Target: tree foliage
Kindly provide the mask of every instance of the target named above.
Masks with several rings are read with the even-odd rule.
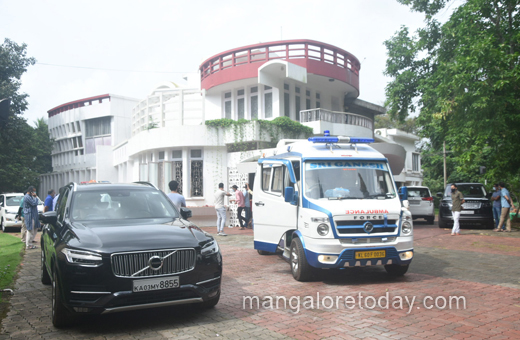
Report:
[[[0,99],[11,98],[10,113],[5,126],[0,126],[0,192],[24,191],[29,185],[38,185],[38,176],[43,173],[52,171],[51,160],[51,154],[53,143],[49,137],[47,122],[42,118],[37,121],[34,128],[30,126],[22,116],[23,112],[27,109],[27,94],[19,92],[21,84],[21,77],[29,65],[35,64],[35,59],[27,57],[26,44],[19,45],[6,38],[4,42],[0,47]]]
[[[439,171],[442,179],[442,150],[444,141],[449,152],[448,165],[449,181],[491,181],[503,180],[511,183],[519,180],[520,152],[517,142],[520,138],[520,31],[520,0],[468,0],[455,9],[449,19],[442,26],[433,16],[452,1],[445,0],[398,0],[402,4],[409,5],[411,9],[425,14],[425,26],[412,35],[407,27],[403,27],[390,39],[385,42],[388,52],[385,74],[393,79],[386,87],[388,112],[390,116],[402,121],[412,112],[420,112],[417,121],[420,135],[430,140],[424,147],[423,166],[426,170],[425,175],[433,180],[438,179]],[[488,172],[482,176],[478,171],[480,166],[486,166]]]
[[[382,128],[393,129],[398,129],[404,131],[408,133],[416,134],[417,130],[416,119],[414,118],[406,118],[403,122],[386,114],[382,115],[375,116],[375,128],[378,129]]]

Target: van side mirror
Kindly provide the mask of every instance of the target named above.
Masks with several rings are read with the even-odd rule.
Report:
[[[399,190],[399,197],[401,201],[409,200],[408,199],[408,191],[407,187],[401,187]]]
[[[180,213],[182,218],[186,220],[192,217],[192,213],[191,209],[185,208],[186,207],[181,207]]]
[[[297,200],[296,200],[295,196],[295,192],[293,187],[289,186],[287,187],[285,187],[284,194],[285,203],[286,202],[288,202],[292,204],[292,205],[296,205]]]
[[[44,213],[39,216],[40,221],[41,221],[46,224],[56,225],[57,221],[57,211],[49,211]]]

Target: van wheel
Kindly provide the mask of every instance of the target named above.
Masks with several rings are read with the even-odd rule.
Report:
[[[268,255],[272,254],[272,253],[262,250],[257,250],[258,254],[261,255]]]
[[[51,284],[52,282],[52,281],[48,273],[45,263],[45,260],[44,251],[42,247],[41,252],[41,280],[42,284],[47,285]]]
[[[74,316],[63,304],[60,286],[57,275],[57,270],[55,269],[53,274],[52,287],[52,322],[55,327],[58,328],[64,327],[72,323]]]
[[[295,280],[303,282],[309,281],[312,277],[313,271],[313,267],[308,264],[302,244],[299,238],[295,237],[291,242],[290,255],[290,259],[291,271],[293,276]]]
[[[385,269],[389,275],[394,276],[403,276],[407,271],[409,267],[409,263],[408,265],[400,266],[402,265],[384,265]]]

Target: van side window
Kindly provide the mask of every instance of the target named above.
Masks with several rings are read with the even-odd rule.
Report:
[[[283,189],[283,171],[284,167],[280,166],[278,167],[273,167],[272,185],[271,190],[272,192],[277,193],[282,193]]]
[[[271,173],[271,168],[269,167],[263,167],[262,170],[262,190],[266,192],[269,190],[270,177]]]

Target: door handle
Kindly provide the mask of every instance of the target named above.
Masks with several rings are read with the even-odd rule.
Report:
[[[259,202],[255,202],[255,205],[258,206],[264,206],[264,203],[260,201]]]

